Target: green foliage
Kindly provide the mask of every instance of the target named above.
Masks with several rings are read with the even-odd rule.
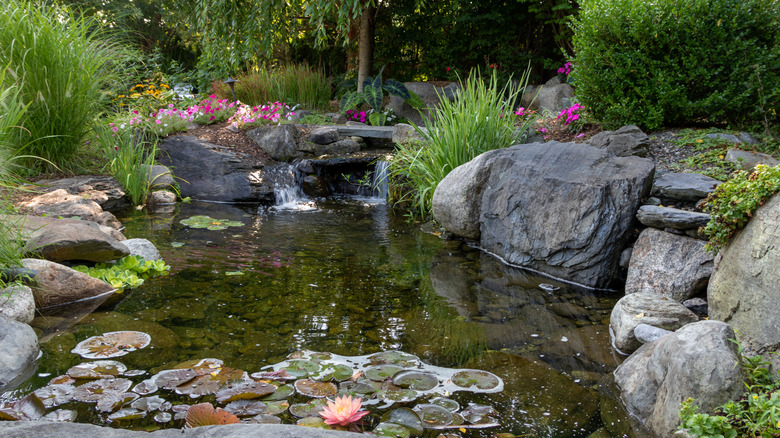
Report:
[[[5,88],[10,84],[18,84],[21,100],[30,104],[22,124],[24,129],[16,131],[15,143],[20,153],[38,156],[59,165],[66,165],[89,132],[93,121],[107,102],[103,97],[103,91],[116,77],[116,60],[122,57],[122,50],[102,29],[98,21],[86,18],[78,18],[66,9],[34,4],[27,0],[7,0],[0,5],[0,65],[7,66],[7,73],[1,86]]]
[[[327,109],[331,93],[331,82],[321,70],[314,69],[304,64],[298,65],[287,65],[239,76],[234,86],[236,99],[246,104],[253,105],[261,105],[270,102],[285,102],[291,104],[299,104],[308,109]],[[212,88],[217,97],[232,99],[230,88],[220,80],[212,82]]]
[[[340,111],[345,114],[350,111],[365,103],[373,109],[371,125],[384,125],[386,115],[382,113],[382,108],[384,96],[383,90],[393,95],[400,97],[414,108],[419,108],[424,105],[420,97],[415,93],[407,89],[405,85],[393,79],[388,79],[383,83],[382,77],[383,67],[375,77],[367,77],[362,84],[362,92],[357,90],[346,92],[342,97],[340,103]]]
[[[758,165],[752,173],[741,171],[735,172],[730,180],[719,185],[705,200],[704,211],[710,213],[712,217],[704,229],[704,233],[710,238],[706,247],[708,251],[716,252],[727,244],[729,239],[739,230],[743,228],[748,222],[757,208],[764,204],[771,196],[780,190],[780,166],[770,167],[763,165]]]
[[[81,265],[73,267],[74,270],[87,274],[94,278],[100,279],[110,284],[117,289],[135,288],[143,284],[144,280],[155,276],[166,275],[171,268],[162,260],[146,260],[139,256],[128,256],[118,260],[115,264],[100,263],[92,267]]]
[[[575,57],[574,79],[578,87],[577,96],[597,118],[612,126],[617,126],[633,123],[647,129],[700,120],[716,123],[726,122],[741,125],[761,123],[766,127],[777,126],[780,101],[780,2],[760,0],[661,0],[649,3],[637,0],[582,0],[579,16],[573,20]]]
[[[517,143],[529,128],[532,120],[527,120],[519,127],[515,127],[515,118],[511,116],[511,106],[527,83],[528,73],[523,76],[517,86],[508,81],[501,89],[495,72],[485,81],[477,71],[466,80],[452,102],[445,96],[439,96],[439,108],[433,112],[431,120],[425,119],[425,130],[417,130],[424,139],[421,143],[409,143],[398,145],[397,153],[390,164],[391,183],[395,186],[392,192],[407,191],[402,195],[396,195],[398,201],[410,201],[414,210],[424,217],[431,214],[433,193],[440,181],[455,168],[490,150],[508,147]]]
[[[780,381],[777,376],[771,376],[768,367],[769,363],[758,355],[751,357],[743,357],[742,365],[747,375],[746,383],[747,393],[735,401],[730,401],[715,409],[715,415],[697,412],[697,407],[691,398],[684,401],[680,413],[681,422],[680,429],[687,429],[689,434],[695,437],[716,437],[729,438],[742,437],[757,438],[777,435],[780,431]]]
[[[110,173],[122,186],[134,205],[141,205],[145,204],[154,182],[150,180],[150,172],[156,156],[156,141],[149,143],[144,139],[143,131],[131,129],[117,130],[107,127],[97,129],[96,135],[109,162],[108,169]]]

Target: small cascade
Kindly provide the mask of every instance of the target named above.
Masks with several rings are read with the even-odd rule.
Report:
[[[389,177],[388,172],[389,162],[382,160],[376,162],[375,168],[372,177],[371,185],[372,189],[372,196],[383,200],[387,200],[388,194],[388,183]]]
[[[303,173],[298,168],[296,164],[291,164],[283,163],[266,170],[266,177],[273,182],[275,201],[274,210],[308,210],[315,209],[314,205],[303,192],[301,188],[301,184]]]

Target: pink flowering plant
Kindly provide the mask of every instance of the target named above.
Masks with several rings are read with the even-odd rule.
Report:
[[[278,101],[259,106],[252,106],[241,104],[236,111],[228,120],[233,126],[246,129],[254,126],[272,124],[277,124],[284,120],[290,121],[295,114],[294,108],[291,109],[287,104]]]
[[[585,107],[579,103],[575,103],[570,107],[566,108],[559,113],[556,119],[564,125],[568,127],[569,131],[574,132],[580,132],[586,124],[586,116]]]

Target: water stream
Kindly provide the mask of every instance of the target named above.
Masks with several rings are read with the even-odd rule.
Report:
[[[151,334],[153,345],[117,359],[131,368],[153,373],[192,359],[219,358],[229,366],[253,373],[302,349],[354,356],[389,350],[403,350],[434,366],[484,369],[504,378],[505,391],[495,394],[452,394],[463,406],[476,402],[493,406],[499,412],[501,427],[460,434],[464,436],[489,436],[504,432],[522,436],[553,437],[586,437],[606,424],[615,436],[622,436],[628,425],[613,398],[604,395],[599,382],[621,362],[609,345],[608,318],[618,296],[574,287],[512,268],[460,241],[445,241],[405,221],[385,204],[355,199],[337,202],[320,200],[312,211],[273,209],[259,213],[252,208],[221,204],[185,203],[174,213],[160,214],[134,212],[122,219],[127,237],[144,237],[154,242],[171,268],[171,276],[151,279],[138,289],[126,292],[122,300],[89,314],[72,327],[59,331],[49,329],[62,321],[60,317],[38,317],[32,324],[42,332],[42,356],[37,375],[12,394],[17,396],[33,390],[85,360],[69,352],[76,343],[91,336],[115,330],[138,330]],[[244,226],[218,231],[187,228],[180,221],[196,214],[243,222]],[[279,191],[281,206],[300,201],[300,193],[292,186]],[[78,421],[104,424],[105,419],[93,410],[80,408]],[[181,427],[175,423],[154,427]]]

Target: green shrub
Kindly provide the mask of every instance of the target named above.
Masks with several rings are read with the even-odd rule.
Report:
[[[703,230],[709,239],[706,249],[715,252],[727,244],[729,239],[739,230],[746,226],[756,209],[762,205],[774,194],[780,191],[780,166],[770,167],[763,165],[758,165],[752,173],[741,171],[735,172],[730,180],[719,185],[705,200],[704,211],[712,214],[710,221]]]
[[[673,124],[705,120],[709,122],[727,122],[746,126],[758,122],[767,126],[777,126],[780,101],[780,2],[763,0],[661,0],[650,2],[635,0],[582,0],[579,16],[573,20],[575,57],[576,66],[573,75],[578,97],[595,116],[612,127],[632,123],[651,129]]]
[[[508,81],[501,89],[495,71],[488,80],[483,80],[478,72],[473,74],[463,83],[454,100],[450,101],[446,96],[439,95],[439,108],[433,112],[431,119],[425,119],[425,130],[417,130],[423,138],[421,143],[411,142],[398,145],[395,156],[391,162],[389,170],[394,187],[393,192],[406,191],[402,196],[395,195],[397,201],[411,201],[414,210],[424,217],[431,214],[433,194],[439,182],[455,168],[490,150],[508,147],[517,143],[532,123],[532,119],[528,119],[519,127],[515,127],[512,104],[516,101],[520,90],[527,84],[528,72],[524,74],[517,86]]]
[[[308,109],[328,109],[331,92],[331,82],[322,71],[313,69],[307,65],[285,65],[273,69],[263,70],[238,77],[234,87],[237,100],[250,105],[259,105],[278,101],[290,104],[299,104]],[[230,88],[219,80],[212,83],[212,89],[219,98],[226,98],[232,100]]]
[[[121,51],[116,44],[108,41],[96,20],[77,17],[67,9],[35,4],[27,0],[7,0],[0,3],[0,66],[7,67],[7,73],[1,86],[15,84],[19,86],[21,100],[30,104],[22,124],[24,129],[16,131],[16,146],[23,149],[19,153],[40,157],[60,166],[68,164],[70,158],[91,130],[91,124],[107,102],[102,92],[112,80]]]

